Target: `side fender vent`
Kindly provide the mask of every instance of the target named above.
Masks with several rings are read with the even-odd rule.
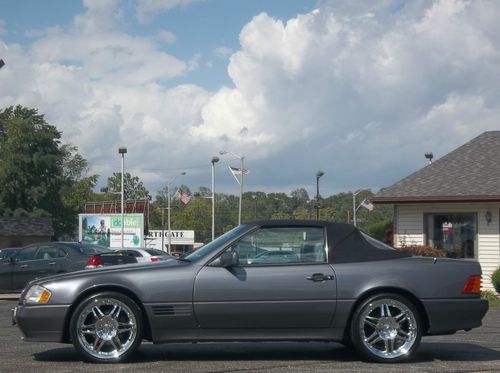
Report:
[[[189,316],[192,314],[191,305],[156,305],[151,307],[154,315],[157,316]]]

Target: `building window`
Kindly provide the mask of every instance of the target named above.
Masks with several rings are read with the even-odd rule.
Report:
[[[427,245],[439,248],[446,252],[447,257],[456,258],[475,258],[475,250],[477,219],[477,214],[473,213],[438,213],[434,214],[425,214]]]

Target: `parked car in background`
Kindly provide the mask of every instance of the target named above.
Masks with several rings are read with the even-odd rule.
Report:
[[[20,292],[29,281],[39,278],[56,274],[75,271],[84,269],[87,263],[88,259],[97,254],[101,254],[114,251],[107,248],[92,244],[73,242],[48,242],[29,245],[19,249],[0,262],[0,292]]]
[[[137,260],[137,262],[154,262],[167,260],[171,259],[175,259],[175,257],[171,255],[164,251],[151,248],[129,248],[121,250],[116,250],[116,252],[135,257]]]
[[[1,261],[8,257],[17,251],[21,249],[22,248],[17,247],[15,248],[6,248],[0,249],[0,261]]]
[[[352,225],[306,220],[257,222],[240,225],[187,256],[173,260],[107,268],[49,277],[35,281],[25,288],[13,313],[13,322],[18,324],[25,340],[72,343],[84,359],[94,362],[122,362],[131,356],[144,339],[157,343],[176,342],[253,341],[338,341],[354,347],[364,358],[379,362],[400,362],[413,358],[423,336],[447,334],[479,327],[489,305],[480,295],[481,267],[476,261],[427,257],[414,257],[384,244],[366,235]]]
[[[136,257],[112,250],[111,252],[101,253],[95,255],[88,259],[85,269],[92,269],[110,266],[117,265],[139,263]]]

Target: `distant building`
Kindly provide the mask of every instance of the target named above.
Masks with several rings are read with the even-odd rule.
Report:
[[[8,217],[0,217],[0,248],[11,247],[19,247],[38,242],[45,242],[50,241],[54,233],[51,219],[45,218]]]
[[[500,131],[493,131],[484,133],[439,159],[389,187],[383,189],[371,200],[377,204],[394,204],[394,245],[398,247],[405,245],[428,245],[443,249],[449,258],[473,258],[480,262],[483,273],[483,288],[492,289],[490,274],[500,266]]]

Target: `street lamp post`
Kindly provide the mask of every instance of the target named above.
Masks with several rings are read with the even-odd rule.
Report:
[[[319,211],[320,207],[319,202],[320,195],[319,194],[319,180],[324,174],[324,172],[322,171],[318,171],[316,174],[316,184],[317,188],[316,201],[316,207],[317,211],[316,216],[317,220],[319,220]]]
[[[211,161],[212,165],[212,191],[211,195],[212,203],[212,241],[214,240],[215,236],[215,163],[216,163],[221,159],[217,156],[213,156]]]
[[[161,250],[164,251],[164,230],[165,226],[164,226],[165,208],[163,207],[161,207],[162,213],[162,220],[161,225],[162,229],[161,242]]]
[[[241,156],[229,151],[220,151],[219,154],[223,155],[228,153],[234,156],[239,159],[240,159],[241,163],[240,176],[240,183],[239,181],[240,187],[239,210],[238,215],[238,225],[242,224],[241,223],[242,202],[243,187],[244,173],[244,160],[245,156]]]
[[[118,153],[121,154],[122,161],[121,159],[121,248],[123,251],[124,245],[124,156],[127,152],[127,148],[125,146],[121,146],[120,148],[119,146]]]
[[[257,221],[257,195],[253,194],[252,197],[253,201],[254,199],[255,207],[255,215],[254,220]]]
[[[171,183],[179,176],[185,175],[187,173],[185,172],[181,172],[173,177],[167,184],[167,194],[168,208],[167,206],[168,214],[168,219],[167,217],[168,223],[168,254],[171,254],[171,204],[170,187]]]

